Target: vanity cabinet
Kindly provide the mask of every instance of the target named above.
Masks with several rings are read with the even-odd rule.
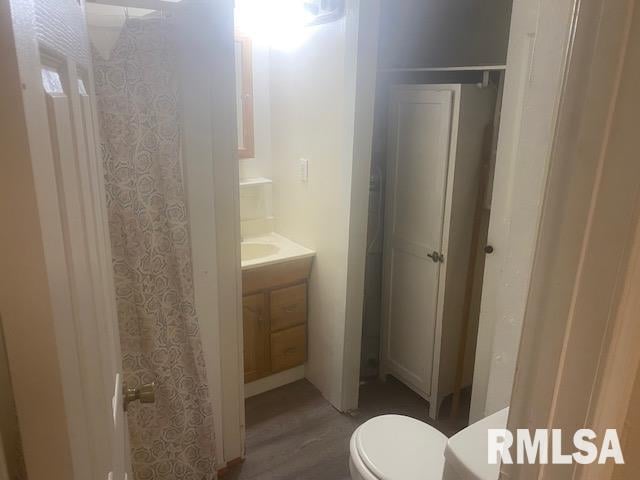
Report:
[[[243,296],[244,373],[246,383],[267,375],[270,371],[270,333],[266,308],[266,299],[264,293],[259,293],[251,295]]]
[[[311,265],[312,258],[302,258],[272,265],[261,266],[243,271],[244,378],[246,383],[304,364],[307,350],[306,334],[307,326],[307,282]]]

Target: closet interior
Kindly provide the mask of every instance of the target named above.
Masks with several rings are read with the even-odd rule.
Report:
[[[378,64],[372,157],[360,373],[361,385],[392,377],[423,399],[430,419],[447,416],[467,418],[473,381],[485,259],[494,251],[487,238],[491,206],[491,196],[510,21],[511,2],[501,1],[479,5],[473,1],[383,2],[380,17]]]

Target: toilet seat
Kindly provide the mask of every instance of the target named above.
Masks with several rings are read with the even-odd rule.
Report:
[[[363,480],[441,480],[444,466],[444,452],[447,442],[447,437],[431,426],[412,418],[399,415],[383,415],[372,419],[361,425],[353,434],[350,442],[351,468],[356,470]]]

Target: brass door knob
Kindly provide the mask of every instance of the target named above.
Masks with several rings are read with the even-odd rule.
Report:
[[[136,401],[140,401],[140,403],[155,403],[155,391],[156,383],[154,382],[148,384],[144,384],[136,388],[129,388],[126,383],[123,383],[123,402],[124,410],[126,411],[129,403]]]

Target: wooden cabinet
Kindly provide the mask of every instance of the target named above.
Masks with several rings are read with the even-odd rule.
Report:
[[[243,312],[244,368],[245,382],[249,382],[257,379],[267,374],[271,370],[270,359],[270,332],[266,307],[266,297],[264,293],[259,293],[243,297]]]
[[[270,308],[271,330],[274,331],[280,330],[305,323],[307,315],[306,282],[297,285],[272,291],[270,295]]]
[[[274,373],[280,371],[285,370],[304,363],[306,359],[306,325],[301,325],[279,331],[271,334],[271,368]]]
[[[244,336],[244,366],[245,384],[263,377],[304,364],[306,357],[307,284],[312,258],[305,258],[279,264],[255,268],[243,271],[243,314]]]

